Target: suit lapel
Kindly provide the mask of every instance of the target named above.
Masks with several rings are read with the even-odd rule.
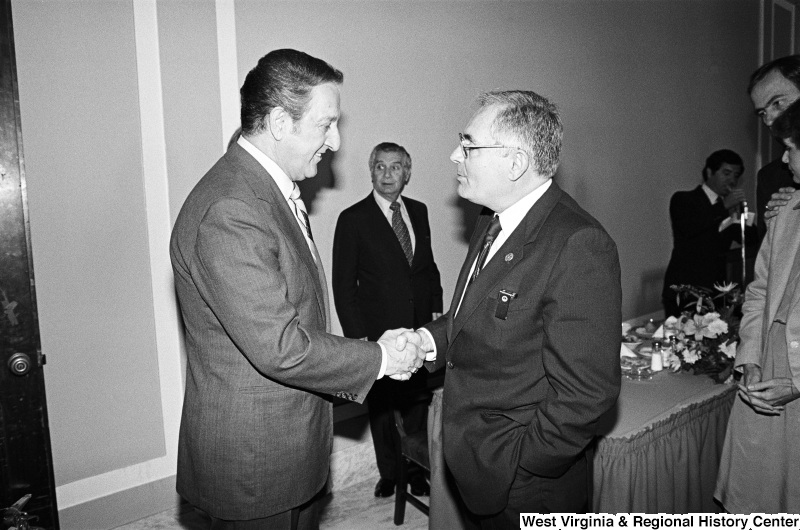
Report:
[[[321,260],[317,266],[308,244],[290,207],[271,175],[246,151],[235,143],[225,155],[232,163],[240,168],[239,174],[243,175],[256,197],[270,204],[275,215],[270,220],[284,235],[290,246],[298,255],[308,272],[314,279],[313,283],[316,296],[327,327],[329,323],[328,311],[326,302],[327,292],[323,293],[323,284],[320,278],[320,274],[324,275]]]
[[[448,344],[452,344],[452,340],[456,311],[459,306],[467,281],[471,266],[476,260],[480,250],[482,238],[493,215],[493,211],[484,208],[477,221],[468,248],[468,252],[459,274],[450,307],[447,323],[447,332]]]
[[[776,231],[772,239],[773,243],[771,250],[772,255],[770,261],[770,281],[769,292],[775,296],[769,296],[768,322],[773,322],[785,291],[789,285],[789,282],[800,245],[800,230],[795,229],[799,223],[795,219],[779,224],[774,220]],[[781,213],[787,216],[798,217],[800,212],[795,208],[800,202],[793,200],[783,208],[788,211]],[[793,259],[781,259],[786,254],[786,248],[794,250],[788,253]],[[799,301],[795,299],[792,305],[796,305]]]
[[[469,287],[453,322],[450,337],[450,344],[464,326],[467,320],[494,290],[504,287],[498,284],[525,256],[525,247],[535,241],[545,221],[563,193],[554,181],[550,187],[528,212],[514,231],[486,264],[477,278]],[[467,260],[462,268],[456,292],[460,295],[463,290],[458,288],[462,282],[466,285],[466,277],[479,252],[484,233],[492,215],[487,215],[480,223],[481,229],[477,238],[473,237]],[[459,303],[454,299],[454,304]]]
[[[411,228],[413,231],[415,237],[414,254],[412,260],[411,268],[413,269],[417,263],[421,239],[423,232],[419,212],[409,200],[404,199],[404,204],[408,213],[411,224]]]

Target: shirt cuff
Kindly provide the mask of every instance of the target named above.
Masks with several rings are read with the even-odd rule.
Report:
[[[377,343],[381,350],[382,359],[381,364],[380,370],[377,379],[381,379],[385,374],[387,366],[387,353],[384,345],[379,342]]]
[[[734,215],[730,215],[720,223],[719,228],[719,233],[731,226],[740,225],[741,220],[741,216],[738,214]],[[752,226],[754,222],[755,216],[754,212],[748,212],[746,219],[746,226]]]
[[[723,220],[720,224],[717,231],[721,232],[728,228],[729,227],[735,224],[735,219],[731,216],[729,216]]]
[[[435,342],[431,334],[425,327],[415,330],[419,333],[424,333],[428,338],[428,339],[433,346],[433,350],[427,353],[425,360],[427,362],[431,362],[436,360],[437,356],[437,351]]]

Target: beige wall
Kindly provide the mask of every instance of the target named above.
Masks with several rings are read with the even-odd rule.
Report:
[[[751,189],[755,162],[756,126],[744,88],[749,74],[758,64],[758,0],[385,1],[141,0],[14,0],[13,9],[34,260],[37,283],[56,476],[60,506],[65,511],[113,493],[169,481],[173,474],[182,383],[179,334],[167,254],[168,233],[186,194],[219,155],[237,120],[237,87],[260,56],[276,47],[294,47],[326,59],[345,73],[341,150],[326,161],[319,177],[302,185],[325,267],[330,270],[332,236],[338,212],[368,193],[367,157],[373,144],[386,140],[404,144],[413,156],[414,170],[407,194],[430,205],[435,257],[442,271],[447,306],[465,250],[472,210],[457,198],[450,154],[481,90],[525,87],[549,96],[560,106],[566,130],[563,163],[555,180],[603,223],[618,243],[622,264],[625,318],[657,310],[662,277],[671,246],[667,207],[671,193],[698,185],[704,158],[723,146],[738,151],[748,163],[744,183]]]
[[[165,453],[156,347],[145,200],[142,183],[142,148],[131,3],[22,2],[13,4],[26,169],[42,348],[48,359],[46,372],[52,444],[58,483],[65,484],[151,459]]]

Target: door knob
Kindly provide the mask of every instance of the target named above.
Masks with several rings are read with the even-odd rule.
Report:
[[[27,354],[18,352],[11,356],[7,364],[8,368],[14,375],[21,376],[26,375],[30,370],[32,366],[31,359]]]

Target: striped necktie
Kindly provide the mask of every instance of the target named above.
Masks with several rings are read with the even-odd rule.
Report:
[[[310,229],[310,223],[305,205],[300,196],[300,190],[295,182],[292,192],[289,197],[293,206],[294,214],[304,229],[308,238],[308,242],[317,270],[322,292],[326,332],[331,332],[331,324],[327,283],[322,263]]]
[[[310,222],[305,205],[300,195],[300,190],[296,183],[295,183],[292,191],[290,197],[295,207],[295,214],[305,230],[306,234],[311,241],[314,241],[310,226]]]
[[[410,235],[407,226],[402,217],[400,210],[401,206],[397,201],[390,203],[390,208],[393,212],[392,217],[392,227],[400,243],[409,265],[411,265],[413,260],[413,250]]]
[[[489,252],[494,241],[502,229],[499,218],[500,217],[495,214],[489,225],[483,240],[483,245],[477,259],[475,267],[469,281],[470,284],[477,278],[481,270],[485,265]]]

